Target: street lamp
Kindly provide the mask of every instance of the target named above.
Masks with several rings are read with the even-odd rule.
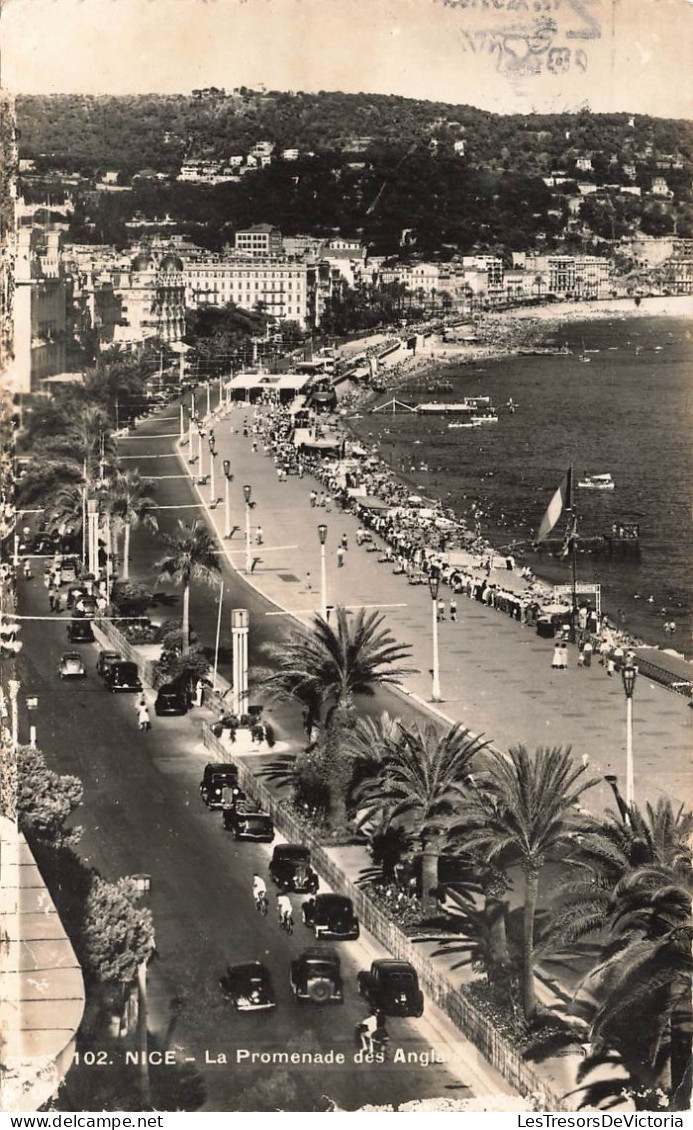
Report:
[[[622,680],[626,698],[626,803],[629,811],[634,803],[634,777],[633,754],[633,730],[632,707],[633,694],[638,671],[637,666],[628,659],[622,669]]]
[[[245,502],[246,548],[245,570],[246,574],[250,574],[252,565],[251,554],[250,514],[251,500],[251,486],[247,484],[243,486],[243,493]]]
[[[442,702],[440,686],[439,665],[438,622],[437,609],[440,578],[438,568],[433,568],[427,579],[432,600],[432,629],[433,651],[432,688],[432,702]]]
[[[612,790],[618,807],[620,816],[625,824],[630,824],[630,819],[629,811],[622,797],[618,788],[618,779],[616,775],[610,774],[606,774],[604,779]]]
[[[230,499],[230,483],[234,480],[234,476],[231,472],[230,467],[230,460],[225,459],[222,464],[225,477],[225,529],[224,538],[230,538],[232,533],[231,528]]]
[[[321,616],[325,621],[327,618],[327,584],[326,561],[326,547],[327,525],[321,522],[317,528],[321,550]]]
[[[210,503],[212,507],[216,507],[217,500],[215,482],[215,461],[217,453],[216,448],[216,442],[214,436],[210,435],[209,439],[210,459]]]

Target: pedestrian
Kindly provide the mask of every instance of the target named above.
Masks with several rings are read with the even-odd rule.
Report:
[[[568,652],[567,645],[564,640],[560,645],[560,669],[565,671],[568,667]]]
[[[62,610],[62,598],[60,592],[56,592],[54,600],[54,607],[53,609],[55,613],[60,614]]]
[[[584,657],[584,649],[581,647],[578,652],[577,661],[577,667],[581,669],[584,665],[585,660]]]
[[[348,550],[348,539],[346,534],[343,534],[341,538],[341,544],[342,548],[346,551]]]
[[[251,447],[253,453],[257,453],[258,448],[258,444],[257,440],[253,439]]]
[[[552,662],[552,669],[560,669],[561,665],[561,645],[560,641],[556,641],[553,651]]]
[[[457,604],[455,600],[451,598],[449,606],[450,618],[451,622],[457,622]]]
[[[608,655],[605,662],[607,675],[612,678],[615,670],[615,663],[613,657],[610,655]]]
[[[310,571],[306,571],[306,591],[310,592],[312,590],[311,575]]]
[[[445,620],[445,604],[443,599],[439,599],[437,603],[437,619],[440,623]]]
[[[148,731],[151,727],[149,716],[148,707],[143,697],[137,704],[137,714],[139,729],[144,732]]]
[[[51,611],[55,611],[55,591],[52,586],[49,589],[48,594],[49,606]]]
[[[364,531],[360,526],[357,531],[356,536],[357,546],[361,546],[364,540]]]
[[[256,544],[260,546],[264,544],[264,538],[263,531],[261,525],[258,525],[256,533]]]
[[[24,577],[27,579],[31,579],[32,577],[31,565],[29,560],[27,557],[24,561],[23,567]]]
[[[198,679],[196,682],[194,692],[194,704],[197,708],[203,706],[204,686],[202,679]]]
[[[339,568],[343,567],[344,563],[345,553],[341,544],[337,549],[336,553],[337,559],[337,564]]]
[[[310,503],[311,508],[315,508],[317,503],[317,498],[318,498],[316,490],[311,490],[309,497]]]
[[[591,666],[593,651],[593,646],[590,638],[588,637],[584,644],[582,653],[584,665],[587,669]]]

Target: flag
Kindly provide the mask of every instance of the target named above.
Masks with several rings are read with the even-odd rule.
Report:
[[[541,522],[537,536],[538,543],[547,538],[558,521],[564,509],[571,509],[572,501],[572,469],[569,469],[552,498]]]

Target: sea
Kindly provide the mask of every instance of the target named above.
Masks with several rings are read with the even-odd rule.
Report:
[[[481,363],[445,366],[436,377],[453,385],[450,391],[425,391],[419,376],[397,390],[397,397],[410,404],[433,400],[454,402],[465,396],[486,396],[499,411],[499,422],[470,429],[449,429],[448,424],[464,417],[449,415],[416,415],[402,410],[366,414],[350,423],[364,443],[377,445],[381,457],[420,494],[439,499],[501,550],[529,563],[538,576],[554,584],[570,584],[570,565],[557,554],[534,551],[533,544],[543,513],[567,469],[572,466],[575,482],[587,475],[610,473],[616,486],[612,492],[575,489],[573,498],[579,534],[585,538],[611,532],[612,523],[639,523],[640,554],[604,556],[583,552],[577,556],[578,581],[602,585],[602,608],[633,637],[692,656],[693,613],[693,322],[671,317],[637,317],[550,325],[538,346],[569,347],[568,355],[516,356]],[[677,625],[674,634],[663,631],[665,622]],[[553,533],[560,537],[566,526],[561,520]]]

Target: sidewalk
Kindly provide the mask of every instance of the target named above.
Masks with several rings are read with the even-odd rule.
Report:
[[[432,628],[431,599],[426,586],[411,586],[405,576],[393,576],[391,564],[377,562],[380,554],[356,545],[357,518],[332,507],[311,508],[308,495],[312,488],[323,489],[309,474],[279,482],[272,458],[252,449],[252,438],[242,436],[243,420],[252,421],[252,409],[240,404],[214,420],[217,443],[216,507],[210,509],[211,485],[197,486],[209,520],[223,540],[225,516],[222,461],[229,458],[234,479],[230,486],[232,538],[223,542],[232,563],[242,574],[245,567],[245,510],[243,484],[251,485],[253,506],[250,512],[254,567],[246,581],[282,610],[306,622],[321,609],[321,560],[317,524],[326,523],[327,604],[381,609],[397,641],[412,645],[412,665],[419,670],[402,686],[405,694],[450,722],[457,721],[491,740],[496,747],[571,745],[575,758],[587,757],[594,775],[617,774],[623,792],[625,787],[625,697],[619,676],[610,678],[596,660],[590,669],[576,668],[576,648],[570,648],[569,670],[551,670],[553,643],[499,611],[458,595],[458,620],[439,623],[441,704],[431,705]],[[690,762],[693,716],[687,700],[639,676],[633,701],[634,731],[635,795],[639,806],[666,796],[678,805],[691,802]],[[590,808],[616,807],[610,788],[604,783],[588,793]],[[337,548],[343,534],[349,539],[343,567],[338,567]],[[180,448],[183,467],[194,473],[187,461],[187,447]],[[257,525],[262,525],[264,545],[255,545]],[[500,585],[506,580],[504,570],[493,570]],[[452,591],[441,585],[441,595],[447,602]]]

